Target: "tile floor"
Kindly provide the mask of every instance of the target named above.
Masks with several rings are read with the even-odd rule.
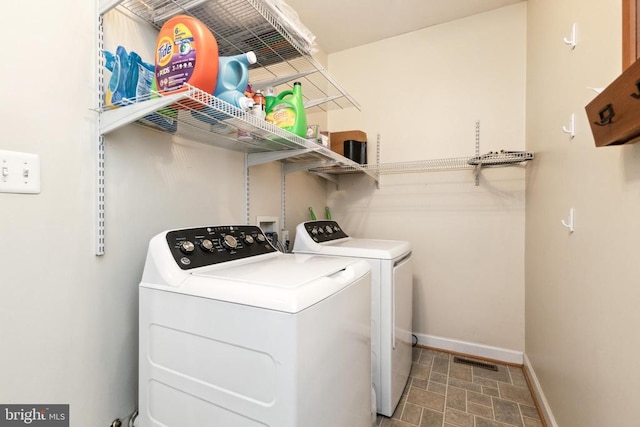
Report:
[[[409,380],[399,404],[391,418],[378,415],[376,424],[380,427],[508,427],[512,426],[527,427],[544,427],[527,384],[522,368],[498,364],[498,371],[455,363],[451,354],[430,349],[414,347],[413,352],[413,366]]]

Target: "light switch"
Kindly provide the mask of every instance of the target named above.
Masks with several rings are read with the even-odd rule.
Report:
[[[40,193],[40,161],[39,156],[35,154],[0,150],[0,192],[11,193]]]

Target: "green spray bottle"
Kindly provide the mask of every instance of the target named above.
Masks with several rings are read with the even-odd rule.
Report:
[[[307,123],[302,94],[301,83],[295,82],[292,90],[284,91],[278,94],[271,109],[267,114],[266,118],[267,122],[271,123],[302,138],[306,138]]]

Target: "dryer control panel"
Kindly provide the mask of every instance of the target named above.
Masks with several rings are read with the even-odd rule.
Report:
[[[305,229],[311,238],[316,242],[320,243],[339,239],[349,237],[340,227],[335,221],[327,220],[323,220],[321,221],[315,221],[305,222],[304,225]]]
[[[256,226],[242,225],[238,226],[213,226],[169,231],[166,236],[167,244],[176,263],[184,270],[221,263],[277,251],[269,242],[260,228]]]

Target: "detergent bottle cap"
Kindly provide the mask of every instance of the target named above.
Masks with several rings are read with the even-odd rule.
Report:
[[[247,110],[253,107],[254,103],[253,99],[246,97],[240,97],[238,100],[239,107],[244,110]]]
[[[254,64],[258,61],[257,60],[256,54],[252,51],[250,51],[246,53],[246,57],[249,64]]]

